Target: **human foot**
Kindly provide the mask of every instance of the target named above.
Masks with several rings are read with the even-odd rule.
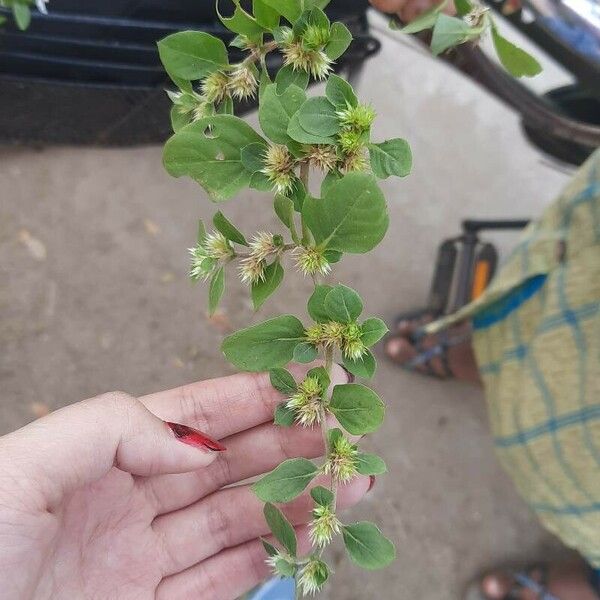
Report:
[[[481,383],[474,353],[469,338],[470,325],[466,322],[451,328],[445,338],[441,335],[429,335],[417,340],[415,336],[420,328],[433,320],[429,314],[419,318],[401,321],[397,325],[396,332],[389,336],[385,344],[385,352],[393,361],[403,366],[424,374],[445,378],[453,377],[457,379],[479,384]],[[426,356],[440,346],[435,354],[421,364],[411,364],[420,355]]]
[[[534,568],[521,575],[517,575],[505,570],[497,570],[486,575],[479,583],[475,584],[467,595],[467,600],[599,600],[598,592],[594,590],[590,581],[590,569],[584,562],[569,562]]]

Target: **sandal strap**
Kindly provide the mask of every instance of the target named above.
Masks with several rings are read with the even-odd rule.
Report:
[[[514,577],[516,582],[519,587],[511,592],[513,595],[524,588],[529,589],[538,595],[538,600],[561,600],[556,596],[549,593],[546,588],[545,583],[539,583],[526,574],[521,572],[515,572]],[[542,581],[545,582],[547,578],[547,569],[544,567],[537,567],[530,570],[530,572],[539,570],[542,574]]]

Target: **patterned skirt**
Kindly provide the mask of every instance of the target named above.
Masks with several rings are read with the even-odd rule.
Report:
[[[484,382],[492,430],[499,458],[522,495],[546,527],[562,539],[565,544],[576,549],[596,568],[600,568],[600,154],[599,150],[582,168],[556,201],[547,209],[541,218],[526,229],[518,245],[484,295],[470,305],[428,327],[432,333],[464,319],[471,319],[473,324],[473,342],[481,375]]]

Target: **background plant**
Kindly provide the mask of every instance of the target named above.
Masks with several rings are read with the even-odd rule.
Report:
[[[46,5],[49,0],[0,0],[0,6],[11,10],[13,18],[18,28],[22,31],[28,29],[31,19],[31,7],[35,5],[39,11],[45,14],[47,13]],[[1,14],[0,17],[0,25],[4,24],[5,18]]]
[[[431,49],[434,55],[438,55],[458,45],[465,43],[479,43],[484,36],[490,33],[497,56],[504,67],[510,74],[516,77],[531,77],[539,74],[543,69],[535,58],[500,34],[498,27],[490,12],[489,8],[484,6],[476,0],[454,0],[456,11],[456,16],[449,16],[442,11],[448,5],[449,0],[442,1],[399,30],[404,33],[417,33],[431,28]],[[392,29],[399,29],[397,22],[392,20],[390,24]]]
[[[204,188],[214,202],[226,201],[248,187],[274,194],[273,208],[281,224],[280,232],[261,231],[248,238],[220,211],[216,212],[210,232],[200,223],[197,243],[191,250],[191,279],[209,281],[209,312],[214,313],[225,290],[225,272],[236,268],[241,281],[247,284],[256,309],[279,287],[290,264],[300,275],[312,278],[315,287],[307,303],[308,321],[289,314],[279,316],[229,335],[221,347],[229,361],[242,371],[270,371],[271,383],[285,398],[274,413],[274,422],[280,426],[321,427],[326,452],[320,465],[303,458],[288,459],[258,481],[252,489],[265,504],[265,517],[275,539],[263,543],[274,574],[296,578],[298,594],[312,594],[320,590],[331,574],[323,551],[339,535],[351,560],[369,571],[387,566],[395,559],[395,547],[372,522],[343,523],[336,511],[337,489],[357,475],[380,475],[387,470],[382,458],[361,451],[355,439],[381,427],[385,404],[371,388],[357,383],[331,386],[332,361],[339,360],[354,376],[369,380],[377,369],[371,347],[387,333],[387,327],[379,317],[363,318],[363,303],[358,293],[347,286],[322,283],[344,254],[365,254],[381,243],[389,224],[386,202],[376,180],[410,173],[412,159],[408,143],[399,137],[375,143],[370,136],[375,113],[371,106],[360,102],[350,83],[332,73],[336,62],[349,46],[353,37],[343,23],[331,23],[323,11],[329,0],[253,0],[251,13],[234,0],[231,15],[218,14],[223,24],[236,35],[230,45],[245,51],[245,59],[232,65],[224,42],[204,32],[184,31],[159,41],[160,58],[178,90],[168,92],[172,101],[171,118],[174,133],[164,148],[164,165],[172,176],[190,176]],[[285,504],[309,489],[314,504],[310,526],[311,552],[299,556],[295,531],[276,504]],[[234,101],[259,97],[258,116],[262,134],[234,115]],[[291,362],[308,363],[320,358],[322,363],[297,381],[285,367]],[[267,70],[267,54],[279,53],[283,62],[273,80]],[[324,83],[324,95],[307,95],[310,79]],[[322,174],[318,195],[309,179],[315,171]],[[315,478],[328,475],[329,486],[316,485]],[[328,425],[334,416],[338,427]]]

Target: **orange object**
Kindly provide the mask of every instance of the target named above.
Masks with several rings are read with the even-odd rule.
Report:
[[[490,263],[487,261],[478,261],[475,266],[471,294],[471,300],[474,300],[482,295],[489,282],[491,267]]]

